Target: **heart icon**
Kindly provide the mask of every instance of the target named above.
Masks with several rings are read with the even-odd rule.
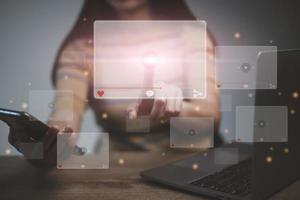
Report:
[[[98,96],[101,97],[104,95],[104,91],[102,90],[98,90],[97,93]]]

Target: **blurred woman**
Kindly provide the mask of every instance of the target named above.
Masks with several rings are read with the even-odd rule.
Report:
[[[177,98],[181,101],[165,97],[162,95],[153,97],[153,102],[149,104],[142,100],[122,99],[99,100],[94,98],[93,93],[93,22],[99,20],[196,20],[195,16],[192,14],[183,0],[86,0],[82,10],[75,25],[63,43],[58,53],[54,67],[52,77],[53,82],[57,91],[72,91],[73,94],[67,93],[62,93],[56,95],[54,107],[49,124],[61,130],[67,127],[72,129],[75,132],[79,132],[83,115],[87,107],[92,107],[98,122],[106,131],[110,133],[114,144],[118,147],[126,145],[150,149],[154,143],[162,143],[163,138],[167,138],[168,134],[152,134],[150,137],[143,134],[120,134],[126,132],[126,120],[138,118],[141,110],[147,110],[151,121],[151,128],[154,130],[161,130],[168,127],[170,117],[210,117],[214,118],[216,125],[219,120],[219,111],[218,92],[214,85],[214,73],[213,60],[214,40],[208,33],[206,49],[207,61],[206,85],[207,89],[207,95],[205,99],[191,99]],[[167,37],[147,36],[149,41],[158,43],[165,42],[163,38],[173,39],[175,42],[183,38],[171,33]],[[136,34],[126,38],[128,45],[145,36]],[[183,53],[196,47],[194,43],[190,42],[179,50]],[[182,94],[179,87],[168,87],[168,90],[177,94]],[[107,38],[106,43],[108,46],[113,45],[116,50],[120,46]],[[69,121],[55,121],[69,115],[73,115],[73,120]],[[48,137],[55,137],[55,134],[48,134]],[[120,83],[126,86],[126,80]],[[72,97],[74,104],[69,104]],[[120,40],[125,39],[120,36]],[[100,74],[97,78],[102,78]],[[108,77],[112,79],[115,77]]]

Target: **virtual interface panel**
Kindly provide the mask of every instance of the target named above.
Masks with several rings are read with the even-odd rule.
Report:
[[[128,99],[148,98],[159,97],[162,90],[167,91],[169,86],[180,88],[183,94],[175,94],[166,92],[163,97],[170,98],[198,98],[202,99],[206,97],[206,23],[203,21],[140,21],[136,22],[130,21],[96,21],[94,24],[94,97],[98,99],[110,99],[115,98]]]

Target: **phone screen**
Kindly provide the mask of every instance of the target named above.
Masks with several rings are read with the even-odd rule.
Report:
[[[2,109],[0,109],[0,115],[4,115],[8,116],[6,115],[17,116],[21,116],[21,113],[19,112],[13,111]]]

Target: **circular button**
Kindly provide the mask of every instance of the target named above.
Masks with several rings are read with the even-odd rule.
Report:
[[[246,73],[250,71],[252,67],[251,66],[251,65],[247,63],[243,63],[240,68],[242,72],[245,72]]]
[[[55,103],[52,102],[48,103],[48,108],[50,108],[50,109],[54,108],[54,104]]]
[[[260,120],[258,123],[258,125],[260,128],[264,128],[266,126],[266,122],[264,120]]]
[[[196,130],[192,129],[191,128],[188,132],[189,135],[192,136],[196,135]]]
[[[158,57],[156,53],[152,51],[147,51],[149,52],[144,53],[143,58],[143,62],[145,66],[155,66],[158,62]]]

